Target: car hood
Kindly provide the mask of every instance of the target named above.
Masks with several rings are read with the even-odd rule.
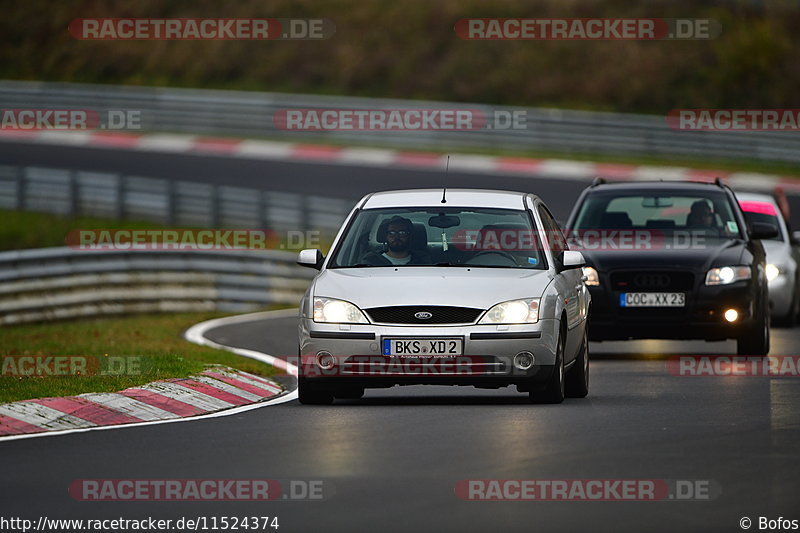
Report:
[[[657,268],[671,268],[687,269],[695,271],[703,271],[716,266],[740,264],[745,248],[744,242],[737,240],[726,240],[724,241],[707,241],[700,247],[689,249],[631,250],[606,250],[598,251],[586,250],[582,252],[588,264],[603,272],[618,269]]]
[[[770,240],[763,240],[762,243],[764,247],[767,261],[773,263],[782,263],[791,259],[791,247],[782,241]]]
[[[515,269],[428,267],[410,267],[400,268],[382,267],[378,268],[358,268],[325,270],[316,279],[312,288],[314,296],[328,297],[346,300],[364,309],[375,307],[410,305],[438,305],[459,306],[486,309],[499,302],[526,297],[540,297],[551,280],[548,271]]]

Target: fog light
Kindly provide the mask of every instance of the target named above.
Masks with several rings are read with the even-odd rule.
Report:
[[[724,318],[729,322],[734,322],[738,319],[739,315],[738,311],[734,309],[727,309],[724,314]]]
[[[516,368],[524,371],[529,369],[533,366],[534,362],[534,357],[532,353],[527,351],[518,353],[514,356],[513,363]]]
[[[319,351],[316,356],[316,362],[319,367],[324,370],[329,370],[334,367],[335,363],[335,359],[329,352],[325,351]]]

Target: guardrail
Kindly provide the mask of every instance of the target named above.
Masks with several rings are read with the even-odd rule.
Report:
[[[148,220],[173,226],[241,228],[246,229],[269,229],[275,231],[319,231],[322,238],[336,233],[352,206],[352,201],[334,198],[194,182],[64,169],[0,165],[0,208],[48,212],[67,215],[83,215],[122,219]]]
[[[0,325],[100,315],[162,311],[204,311],[215,310],[241,312],[261,309],[272,304],[286,304],[297,305],[315,272],[295,265],[296,253],[272,250],[248,251],[231,250],[227,251],[85,251],[64,247],[0,252]]]
[[[275,138],[283,140],[331,140],[337,142],[402,147],[449,149],[489,148],[523,150],[541,150],[568,153],[634,155],[665,155],[800,162],[800,136],[778,132],[734,132],[678,131],[669,129],[663,116],[608,113],[538,108],[528,108],[421,101],[232,91],[11,81],[0,81],[0,108],[92,109],[101,112],[107,110],[140,110],[143,130],[151,131]],[[321,133],[286,131],[275,127],[273,117],[277,112],[293,108],[340,109],[477,109],[494,118],[496,113],[525,112],[527,126],[523,129],[483,129],[475,131],[366,131],[328,131]]]

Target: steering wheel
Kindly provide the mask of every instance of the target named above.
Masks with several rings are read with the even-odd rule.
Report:
[[[516,266],[517,262],[515,258],[510,253],[500,250],[485,250],[477,253],[464,263],[467,264],[471,264],[476,258],[490,254],[496,254],[501,256],[509,260],[512,264]]]

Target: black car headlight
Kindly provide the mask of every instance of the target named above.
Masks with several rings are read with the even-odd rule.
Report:
[[[751,279],[752,275],[752,269],[748,266],[725,266],[710,269],[706,275],[705,284],[708,285],[727,285],[739,281]]]

